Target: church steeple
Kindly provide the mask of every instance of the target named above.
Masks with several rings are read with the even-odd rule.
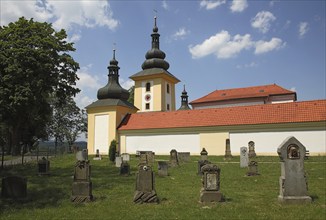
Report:
[[[108,69],[108,82],[106,86],[98,90],[97,97],[99,100],[104,99],[115,99],[128,100],[129,96],[129,92],[127,90],[123,89],[119,83],[119,71],[120,67],[118,66],[118,62],[115,58],[115,49],[113,49],[113,57],[109,64]]]
[[[160,50],[159,41],[160,34],[158,32],[157,22],[157,18],[155,15],[154,20],[154,24],[153,31],[151,35],[152,39],[152,48],[146,53],[145,57],[146,59],[142,65],[142,69],[144,70],[146,69],[157,68],[161,68],[165,70],[168,70],[169,66],[169,63],[168,62],[164,60],[166,55],[165,54],[164,52]]]
[[[184,84],[184,89],[181,96],[181,107],[177,110],[191,110],[191,109],[188,104],[188,97],[187,93],[185,89],[185,85]]]

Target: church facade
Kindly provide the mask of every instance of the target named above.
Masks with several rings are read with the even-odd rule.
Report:
[[[127,153],[134,154],[138,151],[153,151],[158,155],[168,155],[171,149],[175,149],[179,152],[189,152],[193,155],[198,155],[203,147],[211,155],[225,155],[226,141],[230,142],[232,155],[239,155],[240,147],[247,146],[250,141],[254,141],[256,153],[260,155],[277,155],[277,148],[282,141],[289,136],[295,136],[310,151],[310,155],[326,155],[326,100],[317,100],[296,102],[296,93],[285,89],[277,85],[271,85],[225,90],[215,91],[201,98],[191,102],[193,109],[189,108],[187,92],[184,87],[181,97],[181,106],[177,111],[175,95],[175,86],[180,80],[168,71],[170,65],[165,59],[165,53],[160,49],[158,28],[155,22],[152,34],[152,48],[145,54],[146,59],[142,65],[143,70],[129,77],[135,81],[134,104],[128,102],[129,93],[119,85],[119,69],[118,62],[115,58],[115,51],[108,67],[109,73],[109,79],[106,86],[98,90],[97,96],[98,100],[86,107],[88,115],[88,150],[90,154],[95,153],[97,149],[104,154],[108,153],[109,145],[112,140],[117,140],[119,153]]]

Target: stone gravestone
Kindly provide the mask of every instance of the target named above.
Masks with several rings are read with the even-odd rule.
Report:
[[[94,158],[92,159],[95,160],[101,160],[101,155],[100,157],[99,149],[97,149],[96,152],[96,154]]]
[[[50,163],[49,159],[48,161],[44,156],[42,159],[38,161],[38,175],[49,175]]]
[[[2,180],[2,187],[1,196],[4,198],[18,199],[22,199],[27,197],[27,179],[23,177],[17,176],[11,176],[7,177],[4,177]]]
[[[232,157],[230,145],[230,139],[226,139],[225,154],[224,159],[226,160],[230,160]]]
[[[249,155],[248,153],[249,158],[253,158],[256,157],[255,148],[255,143],[253,141],[249,141],[251,142],[248,142],[249,151]]]
[[[190,152],[178,152],[178,161],[181,162],[189,162],[190,160]]]
[[[211,202],[221,202],[225,199],[223,199],[223,195],[220,191],[220,169],[217,165],[211,164],[205,164],[201,169],[203,173],[202,182],[203,186],[200,192],[200,202],[208,203]]]
[[[247,176],[253,176],[260,175],[258,172],[258,162],[254,161],[250,161],[249,166],[248,164],[248,169]]]
[[[81,150],[83,151],[78,151],[76,154],[76,160],[79,161],[87,161],[88,159],[88,150],[86,149]]]
[[[91,167],[88,160],[87,161],[83,160],[82,161],[78,160],[75,165],[74,172],[74,178],[72,186],[72,192],[71,201],[77,203],[85,202],[89,202],[93,200],[92,189],[92,183],[90,179],[90,172]]]
[[[155,160],[155,153],[151,151],[147,151],[146,153],[147,159],[147,164],[152,167],[153,167]]]
[[[140,153],[139,156],[139,164],[137,165],[147,165],[148,166],[147,154],[145,153]]]
[[[133,199],[134,203],[158,203],[159,201],[158,197],[155,190],[155,177],[151,167],[145,165],[141,165],[137,174],[136,175],[136,188]]]
[[[208,153],[204,147],[200,153],[201,157],[201,161],[202,160],[205,161],[203,160],[208,160]]]
[[[247,147],[241,147],[240,150],[240,166],[241,168],[248,167],[249,159],[248,154]]]
[[[284,142],[278,147],[277,152],[280,158],[281,168],[281,175],[279,179],[280,187],[280,193],[278,197],[280,202],[291,203],[298,203],[311,202],[312,200],[310,196],[308,196],[308,187],[304,169],[304,160],[306,149],[295,137],[291,136],[284,140]]]
[[[122,153],[121,156],[123,161],[130,161],[130,155],[127,153]]]
[[[120,175],[129,176],[130,174],[130,166],[127,161],[122,161],[120,168]]]
[[[115,166],[120,168],[123,160],[122,157],[118,156],[116,156],[115,159]]]
[[[170,152],[170,156],[169,165],[172,167],[179,166],[178,156],[178,152],[174,149],[173,148]]]
[[[168,163],[165,161],[158,161],[158,175],[161,176],[168,176]]]
[[[203,175],[203,173],[201,169],[202,167],[208,164],[211,164],[211,162],[207,160],[201,160],[199,161],[198,162],[198,170],[197,174],[199,175]]]

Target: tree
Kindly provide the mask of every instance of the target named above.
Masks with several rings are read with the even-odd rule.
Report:
[[[12,154],[18,154],[20,150],[19,147],[19,142],[28,140],[35,136],[38,138],[43,138],[47,136],[46,131],[46,124],[51,120],[52,110],[50,103],[51,96],[55,96],[63,106],[68,97],[74,96],[80,91],[75,86],[78,78],[76,73],[80,66],[68,53],[75,50],[73,44],[66,41],[67,35],[64,30],[56,31],[53,29],[51,24],[36,22],[33,19],[27,20],[23,17],[17,21],[6,26],[0,27],[0,111],[4,119],[3,121],[9,129],[9,147]]]
[[[131,86],[133,87],[130,87],[128,91],[129,93],[129,97],[127,101],[133,104],[134,104],[134,92],[135,86]]]
[[[116,148],[117,142],[116,140],[112,140],[110,144],[109,151],[109,160],[113,162],[115,161],[116,155]]]

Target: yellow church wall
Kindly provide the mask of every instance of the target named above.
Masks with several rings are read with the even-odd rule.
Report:
[[[200,144],[201,148],[205,148],[207,151],[209,155],[224,155],[225,153],[225,149],[226,139],[230,138],[229,137],[229,133],[225,132],[221,133],[200,133]]]
[[[141,83],[143,82],[139,81],[135,81],[134,97],[134,104],[140,111],[142,108],[142,88]]]

